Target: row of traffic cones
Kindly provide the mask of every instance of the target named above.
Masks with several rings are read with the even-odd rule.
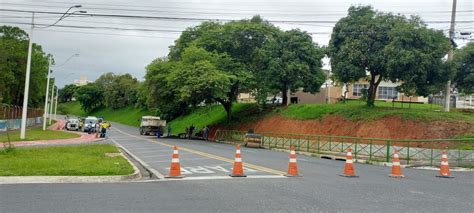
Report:
[[[173,150],[172,161],[170,167],[169,176],[168,174],[167,178],[181,178],[185,176],[181,175],[181,170],[179,158],[179,154],[178,147],[174,145]],[[232,177],[246,177],[246,176],[243,171],[243,165],[241,156],[240,145],[237,145],[236,150],[235,158],[233,168],[233,172],[229,175]]]
[[[173,150],[172,161],[168,178],[182,178],[179,157],[178,147],[174,145]],[[242,159],[241,154],[240,145],[236,145],[236,151],[232,174],[229,175],[232,177],[247,177],[244,173]],[[290,148],[290,155],[287,174],[284,176],[291,177],[300,177],[297,164],[295,148],[292,145]],[[352,149],[348,149],[346,156],[346,160],[343,173],[341,176],[346,177],[357,177],[353,163],[352,153]],[[394,150],[392,161],[392,165],[391,172],[389,175],[391,177],[398,178],[402,178],[404,177],[400,163],[399,155],[397,150]],[[442,151],[442,156],[440,169],[440,173],[437,177],[449,178],[453,177],[451,175],[446,151]]]
[[[394,150],[392,161],[391,174],[390,172],[389,177],[398,178],[403,178],[404,176],[402,172],[402,168],[401,168],[399,155],[397,150]],[[352,149],[348,149],[348,151],[346,157],[346,162],[344,166],[344,171],[342,175],[340,176],[349,177],[358,177],[355,173],[352,156]],[[447,153],[444,149],[442,155],[440,168],[439,173],[440,174],[435,177],[452,178],[450,171],[448,160]]]

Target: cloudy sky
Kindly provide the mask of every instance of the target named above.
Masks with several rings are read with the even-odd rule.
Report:
[[[57,0],[0,0],[0,24],[15,25],[29,32],[31,13],[21,11],[64,12],[70,6],[80,4],[88,14],[102,14],[158,17],[162,18],[139,19],[130,17],[101,17],[71,16],[59,22],[57,26],[34,30],[33,41],[42,45],[45,51],[54,55],[57,65],[62,65],[72,54],[79,54],[79,57],[74,57],[62,66],[54,68],[54,74],[60,86],[72,82],[82,74],[92,81],[105,72],[130,73],[139,79],[143,79],[145,68],[153,59],[167,55],[168,48],[186,27],[198,25],[202,19],[225,20],[248,18],[258,14],[283,29],[299,28],[312,34],[314,41],[320,45],[327,45],[335,22],[346,15],[348,7],[352,5],[370,5],[380,11],[420,16],[432,28],[448,32],[452,0],[333,0],[329,1],[315,0],[242,0],[238,1],[224,0],[135,0],[131,1],[117,0],[81,0],[77,1]],[[474,6],[472,0],[458,0],[456,32],[474,32]],[[53,24],[61,15],[40,13],[36,15],[35,24]],[[17,10],[16,12],[4,10]]]

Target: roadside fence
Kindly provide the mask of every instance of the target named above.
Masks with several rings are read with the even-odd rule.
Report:
[[[19,129],[21,124],[22,107],[20,106],[4,104],[0,104],[0,132],[10,130]],[[27,112],[27,127],[34,126],[42,123],[43,117],[43,110],[36,108],[28,108]]]
[[[365,138],[342,136],[320,135],[290,134],[264,133],[256,133],[263,137],[262,142],[263,148],[270,149],[288,149],[293,145],[297,151],[312,153],[316,153],[321,155],[344,156],[348,149],[353,149],[354,159],[367,160],[373,162],[391,162],[393,150],[398,150],[402,162],[411,166],[436,166],[441,159],[443,149],[447,150],[450,161],[450,163],[459,167],[474,167],[474,138],[454,139],[407,140],[371,138]],[[215,137],[217,141],[244,142],[246,131],[224,130],[217,130]]]

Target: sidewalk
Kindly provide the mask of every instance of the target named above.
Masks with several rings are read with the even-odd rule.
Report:
[[[96,134],[89,134],[82,132],[78,132],[70,131],[68,132],[79,134],[80,136],[79,138],[61,139],[51,140],[47,140],[29,141],[13,142],[12,144],[17,147],[27,146],[46,145],[55,145],[76,144],[87,143],[91,142],[100,141],[104,139],[102,138],[96,138]],[[52,125],[47,129],[52,130],[65,131],[63,130],[62,130],[66,122],[62,119],[57,119],[55,124]]]

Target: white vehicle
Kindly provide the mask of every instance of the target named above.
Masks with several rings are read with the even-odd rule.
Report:
[[[77,119],[71,118],[73,119],[68,119],[66,122],[65,129],[69,131],[78,131],[80,129],[79,124],[79,119]]]
[[[90,117],[85,118],[84,123],[83,131],[86,132],[90,131],[88,130],[91,129],[92,129],[92,132],[95,132],[95,126],[98,122],[98,118],[93,116],[88,116]]]
[[[139,129],[140,135],[156,135],[158,131],[161,131],[163,134],[163,127],[166,126],[166,120],[161,120],[160,117],[152,116],[142,116],[142,117],[140,120],[140,125]]]

